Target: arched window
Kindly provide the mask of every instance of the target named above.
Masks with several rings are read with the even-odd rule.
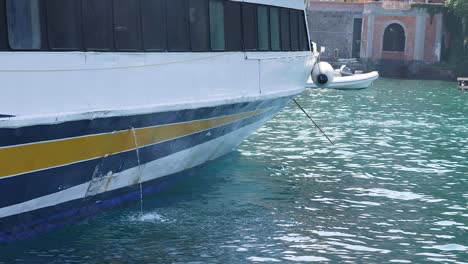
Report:
[[[392,23],[394,24],[391,24],[385,29],[383,41],[383,51],[392,51],[403,52],[405,49],[405,32],[402,26],[396,23]]]

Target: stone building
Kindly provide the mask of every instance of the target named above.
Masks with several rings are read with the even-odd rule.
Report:
[[[362,26],[364,3],[330,2],[321,2],[309,1],[307,8],[309,31],[311,36],[311,40],[315,42],[320,46],[325,46],[326,50],[322,57],[327,59],[331,59],[335,57],[335,50],[339,51],[338,57],[343,58],[360,58],[360,45]]]
[[[425,8],[411,8],[411,3],[406,1],[364,1],[360,0],[350,1],[319,1],[309,0],[307,6],[309,29],[312,41],[317,42],[318,46],[325,46],[327,50],[323,57],[329,60],[333,60],[337,58],[358,58],[366,68],[378,69],[384,72],[400,74],[398,72],[418,73],[425,65],[437,63],[441,60],[444,36],[443,19],[442,14],[430,15]],[[440,3],[444,1],[435,0]]]

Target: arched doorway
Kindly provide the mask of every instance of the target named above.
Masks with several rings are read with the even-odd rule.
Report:
[[[386,27],[383,38],[383,51],[398,52],[404,52],[405,50],[405,45],[406,41],[405,32],[404,28],[399,24],[397,23],[393,23],[389,25]]]

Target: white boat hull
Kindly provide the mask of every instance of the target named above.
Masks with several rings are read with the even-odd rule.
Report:
[[[229,152],[282,109],[293,97],[304,91],[304,84],[316,59],[307,52],[167,53],[153,53],[139,54],[59,52],[0,53],[0,77],[3,81],[0,109],[0,208],[0,242],[14,240],[58,226],[72,218],[86,217],[97,211],[113,207],[126,201],[140,199],[140,194],[158,192],[186,171]]]

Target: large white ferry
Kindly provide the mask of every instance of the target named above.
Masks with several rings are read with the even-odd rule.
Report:
[[[283,108],[293,97],[302,92],[315,61],[311,54],[303,0],[4,0],[0,0],[0,157],[0,242],[23,238],[140,197],[141,193],[156,192],[189,169],[226,154]]]

